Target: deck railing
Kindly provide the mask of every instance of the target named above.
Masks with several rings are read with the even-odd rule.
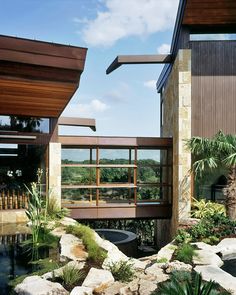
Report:
[[[8,191],[10,190],[4,191],[4,190],[0,192],[0,210],[4,210],[21,209],[27,209],[28,207],[29,194],[25,192],[19,191]]]

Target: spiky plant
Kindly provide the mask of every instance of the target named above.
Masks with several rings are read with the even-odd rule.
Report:
[[[192,169],[195,175],[195,178],[202,177],[204,172],[211,172],[216,169],[224,167],[228,172],[227,180],[228,178],[228,184],[226,188],[223,192],[226,198],[226,213],[230,219],[235,220],[236,218],[236,164],[236,136],[229,134],[225,135],[221,130],[212,138],[194,137],[187,142],[187,146],[191,152],[193,157],[192,158],[193,163],[192,165]]]

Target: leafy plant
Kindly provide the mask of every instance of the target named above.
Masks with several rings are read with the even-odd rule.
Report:
[[[129,261],[120,260],[122,261],[114,262],[108,265],[108,268],[111,272],[115,280],[123,282],[128,282],[132,280],[134,276],[133,264],[128,260]]]
[[[177,232],[176,236],[175,237],[175,241],[177,244],[188,243],[192,241],[192,238],[190,233],[183,229],[179,229]]]
[[[208,216],[212,216],[215,214],[221,214],[225,215],[225,206],[222,204],[214,203],[216,202],[207,201],[204,199],[199,199],[201,200],[194,199],[194,201],[192,205],[192,217],[199,218],[203,218]]]
[[[175,252],[176,258],[178,260],[185,263],[192,263],[193,256],[196,256],[194,247],[190,244],[183,244],[179,246]]]
[[[208,282],[204,282],[202,279],[201,275],[197,273],[192,274],[194,275],[184,273],[184,275],[183,275],[179,272],[175,272],[171,275],[171,279],[168,281],[161,283],[159,288],[152,292],[152,295],[218,295],[229,295],[230,293],[220,288],[212,281]]]
[[[58,203],[56,198],[54,196],[50,196],[48,199],[47,209],[46,212],[48,219],[56,220],[57,219],[62,219],[64,217],[69,215],[69,209],[65,208],[61,208]]]
[[[92,230],[88,227],[80,224],[72,226],[68,226],[66,229],[67,233],[70,233],[82,239],[83,243],[85,246],[88,252],[88,259],[95,262],[102,264],[107,255],[106,251],[99,247],[96,242],[94,238],[94,234]]]
[[[236,193],[235,195],[236,187],[236,136],[231,134],[225,135],[221,130],[212,138],[194,137],[187,142],[187,146],[191,152],[193,156],[192,158],[193,162],[192,169],[195,174],[195,178],[202,178],[205,172],[213,172],[211,171],[224,167],[228,172],[228,180],[226,189],[222,191],[225,195],[226,199],[225,203],[226,207],[226,212],[230,219],[235,220],[236,218]]]
[[[78,281],[79,281],[84,277],[84,273],[80,270],[74,266],[72,265],[66,265],[63,269],[61,274],[59,276],[62,281],[62,283],[66,289],[70,289],[74,287]]]

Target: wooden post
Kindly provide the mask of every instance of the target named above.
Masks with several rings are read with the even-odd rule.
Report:
[[[134,204],[137,205],[137,147],[135,147],[134,154],[135,152],[134,157],[134,163],[136,166],[134,169],[134,187],[135,185],[134,190]]]
[[[96,166],[97,164],[96,169],[96,187],[97,185],[96,192],[96,206],[100,205],[99,204],[99,188],[98,188],[100,185],[100,168],[98,167],[99,163],[99,149],[97,146],[96,151]]]

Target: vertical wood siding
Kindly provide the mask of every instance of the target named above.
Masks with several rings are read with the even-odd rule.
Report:
[[[191,41],[192,57],[192,136],[205,136],[210,137],[220,130],[226,133],[231,133],[236,134],[236,41]]]

